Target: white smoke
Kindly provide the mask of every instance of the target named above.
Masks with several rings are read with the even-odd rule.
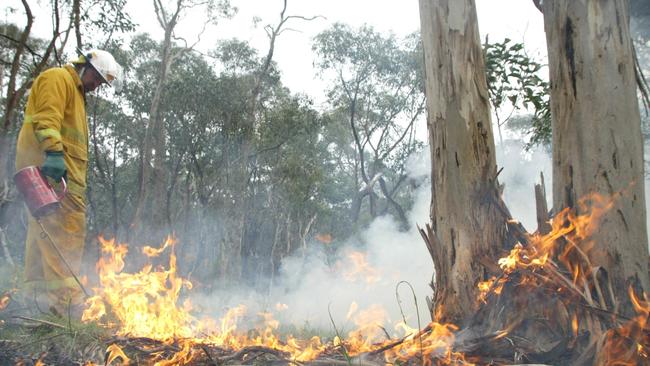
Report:
[[[407,284],[399,284],[399,296],[403,308],[401,311],[396,296],[396,286],[403,280],[413,287],[419,311],[420,326],[424,326],[431,320],[425,299],[433,293],[429,285],[433,275],[433,262],[415,225],[422,227],[429,222],[431,189],[430,182],[431,166],[429,149],[425,148],[422,152],[410,158],[407,169],[410,178],[421,183],[415,194],[415,203],[408,215],[410,227],[407,231],[400,231],[398,223],[390,216],[383,216],[376,219],[362,233],[340,245],[333,261],[330,244],[315,242],[310,243],[311,250],[307,257],[297,256],[284,259],[278,276],[268,294],[260,294],[254,290],[240,288],[235,291],[212,294],[206,297],[192,299],[201,308],[215,310],[220,314],[212,314],[219,317],[228,309],[243,304],[247,306],[249,316],[254,318],[258,312],[270,312],[281,323],[298,329],[308,328],[333,334],[333,322],[341,334],[357,328],[353,320],[365,310],[381,308],[385,311],[385,316],[380,323],[389,333],[393,330],[391,326],[402,320],[402,311],[410,327],[418,327],[414,296]],[[504,198],[514,217],[519,220],[530,230],[535,230],[534,184],[539,181],[539,172],[544,171],[547,188],[551,186],[550,160],[548,153],[541,148],[526,152],[521,142],[507,140],[506,145],[497,147],[498,164],[504,168],[499,178],[505,185]],[[365,266],[356,265],[349,257],[353,253],[362,253]]]
[[[541,183],[540,172],[544,177],[548,209],[551,209],[552,201],[552,166],[550,154],[545,147],[535,147],[526,152],[523,140],[517,139],[507,139],[497,145],[496,151],[497,165],[503,169],[499,175],[499,182],[505,185],[503,197],[514,219],[519,220],[530,233],[537,229],[534,185]]]
[[[316,241],[309,243],[311,250],[307,257],[297,256],[284,259],[280,271],[269,294],[261,294],[249,289],[242,289],[193,298],[193,302],[203,309],[218,310],[217,316],[222,316],[224,310],[243,304],[248,308],[248,314],[253,317],[259,311],[270,312],[283,324],[288,324],[296,328],[307,327],[324,331],[333,330],[332,323],[343,333],[355,329],[354,318],[369,309],[383,309],[386,315],[378,322],[392,332],[391,326],[402,320],[402,314],[396,298],[396,286],[403,280],[413,287],[417,301],[421,327],[431,321],[425,298],[432,294],[429,285],[433,272],[433,263],[415,224],[423,226],[427,223],[430,201],[430,171],[429,152],[426,148],[422,153],[411,158],[408,165],[409,178],[423,183],[417,188],[414,207],[407,215],[411,227],[406,231],[400,231],[398,223],[390,216],[382,216],[373,221],[367,229],[354,238],[340,244],[333,259],[331,246],[336,243],[325,244]],[[400,284],[399,295],[408,326],[418,327],[414,296],[407,284]],[[354,258],[360,262],[355,264]]]

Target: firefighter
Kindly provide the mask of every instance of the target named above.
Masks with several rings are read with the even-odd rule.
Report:
[[[94,50],[84,54],[70,64],[46,70],[35,79],[28,98],[23,124],[18,137],[16,151],[16,170],[29,166],[40,166],[42,174],[51,181],[58,182],[65,178],[67,185],[67,191],[58,210],[40,219],[46,232],[52,239],[75,274],[79,275],[85,240],[85,203],[86,175],[88,163],[88,128],[85,107],[85,94],[93,91],[103,83],[118,89],[121,78],[121,68],[110,53],[102,50]],[[67,314],[72,309],[79,310],[83,302],[83,293],[66,266],[59,257],[36,221],[30,216],[26,241],[25,264],[25,281],[28,289],[34,291],[38,304],[44,305],[46,298],[50,311],[56,314]]]

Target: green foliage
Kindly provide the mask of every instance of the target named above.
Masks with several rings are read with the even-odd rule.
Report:
[[[354,186],[350,198],[368,203],[364,212],[357,212],[359,208],[352,207],[352,218],[355,223],[362,214],[360,224],[364,224],[378,215],[393,210],[406,226],[402,206],[408,208],[412,202],[399,200],[400,194],[405,190],[400,185],[404,178],[405,158],[422,147],[415,137],[415,126],[424,110],[422,51],[416,34],[399,41],[394,35],[384,36],[366,25],[354,30],[346,25],[338,23],[315,37],[313,48],[317,56],[315,64],[321,76],[331,81],[328,98],[333,110],[330,117],[343,133],[336,136],[335,144],[346,156],[340,162],[354,168],[339,167],[352,177]],[[388,184],[389,192],[374,193],[375,187],[369,192],[363,189],[379,173]],[[377,210],[373,203],[376,199],[383,208]],[[389,203],[393,199],[397,205]]]
[[[315,234],[326,233],[343,240],[377,215],[398,213],[389,198],[404,211],[412,205],[412,189],[405,184],[405,163],[408,156],[423,146],[416,138],[415,123],[423,113],[422,51],[416,34],[400,40],[392,35],[383,36],[367,26],[357,30],[338,24],[315,41],[320,55],[316,62],[325,77],[341,72],[345,77],[332,79],[327,110],[318,110],[309,98],[294,94],[282,84],[282,76],[275,63],[263,69],[265,59],[247,42],[236,39],[219,41],[208,57],[185,49],[185,44],[172,44],[173,51],[181,51],[171,64],[163,87],[160,114],[164,128],[164,152],[155,154],[168,174],[164,176],[166,193],[154,199],[162,201],[173,230],[181,243],[178,253],[181,271],[191,272],[194,278],[211,286],[222,265],[219,261],[233,243],[225,225],[241,219],[244,223],[239,253],[247,263],[239,270],[255,284],[264,284],[277,270],[282,258],[304,249]],[[107,47],[125,69],[125,87],[123,93],[101,92],[87,96],[90,142],[88,205],[88,240],[92,241],[100,234],[127,239],[138,196],[142,165],[154,163],[142,160],[149,115],[160,76],[162,44],[147,34],[134,35],[127,43],[120,38],[135,27],[120,0],[103,7],[104,1],[82,2],[84,39],[91,47]],[[359,170],[371,177],[381,173],[388,189],[388,196],[375,184],[371,194],[378,206],[371,212],[366,195],[360,219],[355,224],[349,217],[354,198],[363,182]],[[0,49],[0,57],[11,56],[10,43]],[[22,241],[11,236],[10,243],[15,243],[20,254]],[[350,118],[354,118],[358,143],[351,130]],[[16,231],[25,230],[17,224],[12,226]]]
[[[91,47],[98,47],[104,49],[113,39],[113,37],[134,32],[136,25],[129,14],[124,11],[128,0],[92,0],[90,1],[82,1],[80,25],[82,26],[82,34],[86,37],[85,42]],[[95,35],[101,35],[96,38]]]
[[[216,50],[212,52],[212,56],[216,58],[223,66],[226,74],[235,75],[233,74],[252,73],[259,66],[256,61],[257,55],[257,51],[251,47],[248,43],[237,39],[219,41]]]
[[[14,24],[0,22],[0,58],[0,62],[4,67],[4,74],[0,76],[4,79],[3,86],[7,81],[20,38],[22,37],[23,29],[18,27]],[[29,36],[25,46],[25,51],[20,66],[17,83],[19,85],[25,81],[32,77],[35,66],[41,59],[47,44],[46,40]],[[1,95],[4,99],[6,90],[2,90]]]
[[[502,43],[485,43],[484,50],[489,96],[496,113],[498,127],[508,124],[514,112],[519,111],[532,111],[530,121],[526,124],[516,123],[511,126],[528,136],[529,140],[527,144],[528,149],[536,145],[549,145],[551,137],[551,123],[549,83],[540,78],[540,73],[543,66],[535,61],[526,54],[523,43],[511,43],[511,40],[506,38]],[[504,118],[500,115],[509,107],[508,116]]]

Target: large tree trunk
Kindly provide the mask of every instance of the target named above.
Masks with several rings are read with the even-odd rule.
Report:
[[[435,269],[434,316],[437,320],[456,322],[466,318],[477,309],[477,283],[488,277],[484,261],[496,262],[500,249],[506,242],[506,222],[508,214],[501,200],[498,188],[495,153],[483,56],[479,35],[474,0],[420,0],[420,12],[425,64],[429,138],[432,164],[432,200],[430,216],[433,230],[438,238],[429,238]]]
[[[553,137],[553,197],[555,213],[565,207],[575,207],[577,200],[590,194],[610,196],[623,193],[601,220],[598,232],[594,234],[594,247],[589,255],[592,265],[606,270],[612,283],[617,300],[624,302],[628,297],[627,289],[631,285],[636,290],[648,291],[648,253],[643,170],[643,146],[636,90],[635,69],[629,27],[628,1],[624,0],[597,1],[593,0],[547,0],[543,5],[549,57]]]

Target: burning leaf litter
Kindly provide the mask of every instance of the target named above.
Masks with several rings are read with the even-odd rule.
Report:
[[[344,335],[339,334],[330,342],[317,337],[306,339],[278,335],[280,324],[271,313],[259,313],[259,325],[252,330],[241,328],[241,322],[248,314],[245,306],[232,307],[220,320],[197,317],[189,299],[179,305],[182,290],[192,290],[192,283],[178,276],[174,251],[176,241],[169,237],[160,248],[145,247],[142,252],[151,258],[169,254],[168,268],[147,266],[137,273],[123,273],[128,247],[113,240],[101,239],[103,257],[96,263],[101,285],[94,289],[95,295],[87,301],[82,321],[100,324],[115,333],[113,338],[105,341],[104,365],[146,364],[155,366],[205,364],[347,364],[458,365],[524,363],[626,365],[648,364],[650,348],[650,302],[645,294],[637,295],[631,287],[629,293],[636,315],[630,319],[617,314],[611,291],[589,260],[589,251],[593,246],[591,235],[597,230],[599,217],[613,206],[615,198],[594,196],[580,202],[582,216],[568,210],[562,211],[553,219],[551,232],[545,235],[531,235],[526,243],[519,243],[498,262],[501,272],[478,284],[480,291],[477,314],[462,326],[432,322],[420,330],[401,322],[394,326],[403,337],[395,339],[381,326],[386,313],[379,305],[360,310],[356,303],[350,304],[347,317],[357,328]],[[356,265],[350,275],[374,279],[381,275],[371,267],[360,252],[350,258]],[[541,339],[539,329],[552,330],[553,340]],[[275,310],[286,311],[291,305],[278,303]],[[0,305],[5,304],[9,296],[2,294]],[[424,238],[435,234],[430,227]],[[37,362],[46,363],[48,357],[40,357]]]
[[[115,329],[116,335],[107,351],[106,360],[125,362],[135,354],[154,365],[180,365],[205,362],[251,362],[255,359],[305,363],[314,362],[345,362],[347,356],[375,364],[396,360],[409,360],[414,355],[453,360],[463,359],[451,351],[455,326],[433,323],[422,332],[401,322],[395,326],[405,336],[396,343],[381,326],[387,314],[379,305],[360,310],[354,302],[349,308],[348,317],[357,328],[338,338],[328,344],[318,337],[299,339],[292,336],[280,337],[278,331],[280,325],[271,313],[259,313],[260,325],[253,330],[240,330],[240,321],[248,314],[245,306],[232,307],[220,320],[194,317],[192,303],[187,299],[179,306],[181,290],[193,288],[191,282],[178,276],[174,251],[176,241],[169,237],[160,248],[144,248],[143,253],[150,257],[157,257],[169,250],[169,262],[166,269],[147,265],[138,273],[123,273],[128,247],[113,240],[100,239],[103,256],[96,264],[101,286],[93,289],[96,295],[89,299],[82,320]],[[348,274],[349,278],[361,277],[373,282],[380,274],[368,264],[362,252],[351,252],[350,261],[356,265]],[[291,306],[277,303],[277,309],[284,310]]]

